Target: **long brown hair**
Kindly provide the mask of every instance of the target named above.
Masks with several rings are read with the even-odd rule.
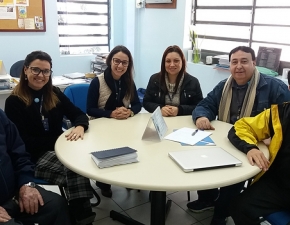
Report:
[[[16,86],[12,92],[12,95],[14,95],[20,98],[26,105],[26,106],[30,106],[32,104],[33,100],[33,95],[32,97],[30,90],[29,92],[28,80],[26,77],[24,70],[25,66],[27,69],[33,61],[38,59],[40,60],[49,62],[49,63],[52,69],[52,60],[50,56],[46,53],[42,51],[34,51],[29,54],[25,57],[24,65],[21,72],[19,84]],[[56,105],[59,101],[59,100],[55,93],[53,91],[52,78],[50,75],[48,82],[42,87],[43,93],[43,107],[45,111],[48,111],[56,107]]]
[[[122,76],[123,77],[128,88],[125,95],[128,99],[129,98],[129,96],[132,101],[134,98],[134,84],[133,75],[134,71],[133,62],[133,58],[130,52],[125,46],[119,45],[112,49],[107,58],[106,61],[107,66],[111,68],[111,64],[113,56],[119,52],[121,52],[127,55],[129,59],[129,64],[126,71]]]
[[[186,71],[186,61],[184,55],[182,51],[177,45],[173,45],[173,46],[166,47],[168,48],[164,51],[162,58],[161,64],[160,79],[160,86],[167,92],[168,92],[165,81],[165,76],[167,72],[166,73],[165,64],[166,57],[169,53],[176,52],[181,57],[182,63],[182,67],[178,74],[177,79],[176,77],[176,82],[174,90],[174,93],[176,93],[180,81],[182,76]],[[165,94],[167,94],[166,92]]]

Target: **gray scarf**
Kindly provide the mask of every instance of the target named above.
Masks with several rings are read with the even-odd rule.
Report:
[[[240,118],[245,117],[249,117],[251,114],[255,99],[256,93],[256,89],[259,82],[260,76],[260,74],[256,68],[248,86],[243,103],[240,114]],[[223,89],[222,96],[220,101],[218,117],[218,120],[230,123],[230,106],[232,98],[232,88],[233,78],[231,74],[230,76],[227,80]]]

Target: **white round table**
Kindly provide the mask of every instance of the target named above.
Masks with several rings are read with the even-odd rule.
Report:
[[[161,193],[165,201],[166,191],[182,191],[212,189],[218,187],[226,186],[246,180],[256,175],[261,170],[256,166],[251,166],[248,161],[246,155],[235,148],[229,141],[227,137],[228,131],[233,125],[218,121],[213,121],[212,124],[215,128],[212,132],[211,137],[217,146],[221,147],[237,158],[242,162],[242,166],[185,173],[173,160],[169,158],[168,152],[188,149],[203,148],[206,146],[183,146],[179,143],[166,140],[159,140],[156,138],[141,140],[143,134],[151,114],[138,114],[125,120],[118,120],[105,118],[101,118],[90,121],[90,125],[84,136],[84,140],[72,141],[67,141],[63,133],[58,139],[55,145],[55,150],[58,158],[65,166],[75,172],[91,179],[106,183],[129,188],[153,191],[153,196]],[[90,152],[120,147],[128,146],[138,151],[138,158],[139,162],[130,164],[101,169],[99,169],[91,158]],[[195,128],[191,116],[181,116],[164,118],[168,128],[167,135],[175,129],[184,127]],[[259,143],[259,148],[268,158],[269,154],[267,148],[263,143]],[[166,223],[162,220],[156,222],[151,213],[151,223],[161,225]],[[154,210],[152,206],[151,212]]]

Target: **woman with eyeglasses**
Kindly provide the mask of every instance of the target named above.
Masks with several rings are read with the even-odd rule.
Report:
[[[42,179],[54,184],[66,186],[66,192],[69,203],[69,210],[74,224],[90,224],[94,221],[95,213],[91,210],[90,199],[93,197],[89,179],[81,176],[67,169],[57,158],[54,150],[54,146],[57,139],[62,133],[62,125],[63,117],[66,116],[76,126],[66,135],[67,141],[76,141],[83,138],[85,129],[86,131],[89,125],[87,116],[78,108],[74,106],[66,96],[62,93],[60,89],[52,85],[52,59],[47,53],[40,51],[34,51],[27,55],[20,77],[20,81],[6,100],[5,105],[5,112],[10,120],[15,123],[24,142],[27,150],[31,155],[32,160],[35,164],[35,177]]]
[[[92,80],[89,88],[87,100],[87,114],[93,118],[98,118],[103,117],[119,119],[126,119],[135,115],[141,110],[141,106],[133,79],[133,59],[129,50],[125,46],[119,45],[114,48],[109,54],[106,60],[107,68],[104,72]]]
[[[133,59],[129,50],[125,46],[119,45],[114,48],[109,54],[106,60],[107,68],[104,72],[93,79],[88,90],[87,103],[87,114],[92,118],[97,118],[104,117],[118,119],[127,119],[140,112],[142,106],[141,105],[136,89],[133,78]],[[103,183],[97,181],[96,184],[101,190],[102,195],[106,197],[112,197],[111,185]]]
[[[171,116],[187,115],[191,115],[193,110],[196,106],[203,98],[202,92],[200,86],[198,79],[194,77],[186,72],[186,61],[183,52],[178,46],[174,45],[168,47],[163,54],[161,64],[161,71],[157,73],[152,75],[147,86],[146,92],[143,101],[143,106],[147,111],[152,113],[157,107],[161,108],[162,115],[166,117]]]

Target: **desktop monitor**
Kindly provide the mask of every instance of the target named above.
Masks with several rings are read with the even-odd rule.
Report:
[[[258,66],[267,68],[277,72],[279,67],[280,62],[280,58],[282,50],[283,49],[278,48],[260,47],[259,48],[256,61],[256,65]]]

